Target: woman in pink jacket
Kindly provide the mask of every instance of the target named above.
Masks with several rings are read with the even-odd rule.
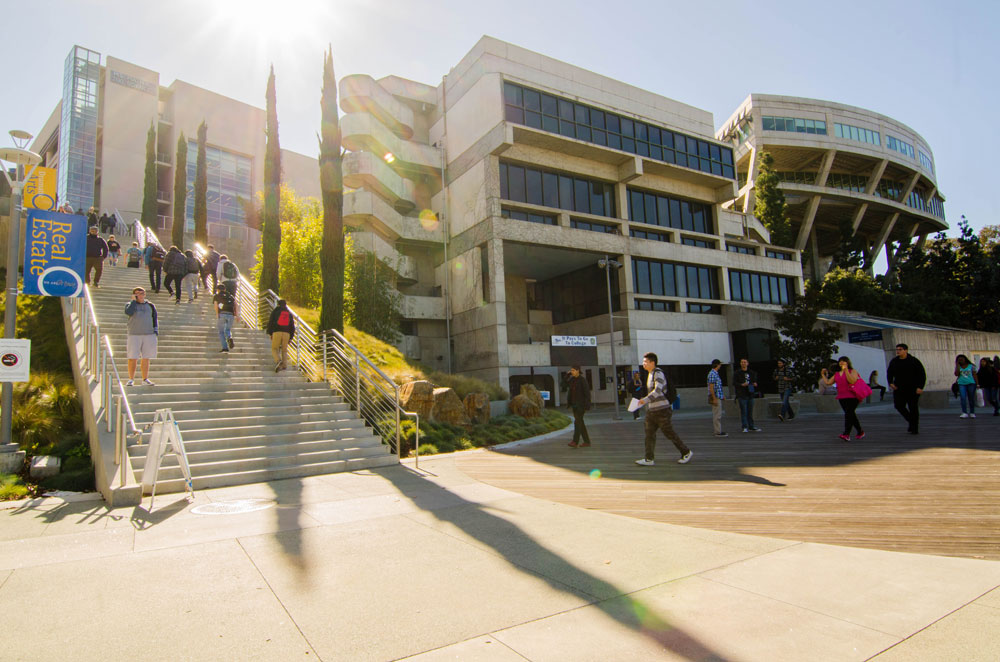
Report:
[[[864,438],[865,434],[856,413],[859,402],[851,387],[856,382],[860,379],[860,375],[852,366],[849,357],[843,356],[838,359],[838,367],[836,371],[831,368],[832,375],[825,379],[826,385],[836,384],[837,390],[837,399],[844,412],[844,432],[838,437],[844,441],[850,441],[850,435],[852,428],[857,429],[856,441]]]

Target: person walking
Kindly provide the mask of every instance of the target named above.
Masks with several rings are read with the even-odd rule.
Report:
[[[271,338],[271,346],[272,356],[275,362],[274,372],[278,372],[287,368],[288,345],[294,337],[295,331],[295,320],[284,299],[279,299],[276,308],[272,311],[267,325],[266,332]],[[224,281],[222,285],[228,292],[233,293]]]
[[[87,216],[88,232],[90,228],[98,229],[99,219],[96,208],[90,207],[86,215]]]
[[[159,293],[161,288],[162,270],[165,257],[165,253],[161,246],[154,242],[149,242],[146,247],[144,253],[144,259],[148,269],[150,285],[153,292]]]
[[[647,396],[640,400],[640,404],[648,407],[645,419],[645,457],[634,462],[641,466],[655,466],[654,455],[657,431],[662,431],[665,436],[670,439],[681,454],[678,464],[687,464],[694,454],[683,442],[672,427],[672,404],[676,390],[669,387],[663,371],[657,367],[658,356],[650,351],[644,355],[642,366],[648,373],[646,388]]]
[[[189,249],[184,251],[186,268],[186,273],[183,278],[183,283],[188,296],[188,304],[197,298],[198,288],[202,266],[200,262],[194,255],[193,251]]]
[[[634,371],[632,374],[632,381],[630,385],[630,390],[633,398],[640,401],[646,394],[645,386],[638,371]],[[633,420],[637,420],[640,416],[641,408],[637,408],[633,413]]]
[[[758,387],[756,371],[749,368],[749,361],[743,357],[740,361],[740,369],[735,372],[734,377],[736,397],[740,410],[742,429],[743,433],[762,431],[755,425],[753,417],[754,401]]]
[[[926,374],[922,363],[915,357],[909,354],[908,347],[905,343],[898,343],[895,348],[896,356],[892,359],[887,367],[886,381],[889,388],[893,393],[894,406],[908,423],[908,433],[913,434],[919,434],[919,398],[926,383]]]
[[[148,378],[150,360],[156,358],[157,350],[158,326],[157,312],[155,307],[152,303],[145,300],[145,290],[141,287],[135,287],[133,291],[132,299],[125,307],[125,313],[128,317],[126,328],[127,334],[127,357],[128,379],[127,386],[133,386],[137,362],[139,362],[142,384],[150,386],[155,384]]]
[[[121,244],[116,240],[114,235],[112,233],[107,240],[109,260],[111,266],[116,268],[121,251]]]
[[[984,396],[984,400],[994,407],[993,416],[1000,416],[1000,398],[998,398],[998,386],[1000,386],[1000,379],[992,361],[987,357],[980,358],[980,365],[977,377],[979,385],[983,390]]]
[[[167,252],[163,262],[163,269],[166,274],[164,285],[169,295],[174,295],[176,304],[180,303],[182,285],[183,279],[187,272],[187,264],[185,255],[181,253],[177,246],[171,246]]]
[[[217,279],[226,286],[230,293],[236,296],[238,287],[239,271],[234,262],[230,260],[226,255],[221,255],[219,261],[217,269]]]
[[[978,377],[975,368],[965,354],[960,354],[956,357],[954,374],[957,378],[962,411],[960,418],[975,418],[976,390],[978,386]]]
[[[873,370],[870,374],[868,384],[873,391],[877,390],[880,391],[880,395],[879,402],[883,401],[886,390],[886,387],[878,383],[878,378],[879,374],[877,370]]]
[[[220,284],[213,299],[213,304],[217,313],[217,328],[221,344],[221,352],[228,353],[235,345],[232,335],[232,329],[238,310],[238,305],[235,299],[224,286]]]
[[[776,368],[773,372],[773,378],[777,386],[778,393],[781,397],[781,407],[778,415],[779,421],[791,420],[794,416],[790,403],[790,397],[792,393],[792,387],[793,377],[790,370],[783,359],[778,359]]]
[[[108,216],[107,212],[103,212],[99,220],[100,233],[105,234],[110,233],[113,227],[114,223]]]
[[[91,283],[91,272],[93,269],[94,275],[93,285],[96,289],[100,287],[99,282],[103,272],[103,262],[109,253],[109,248],[107,243],[98,233],[98,229],[95,224],[89,228],[86,243],[85,272],[85,283]]]
[[[217,271],[221,255],[217,252],[212,244],[207,245],[207,252],[203,263],[202,282],[207,291],[216,292],[218,288],[219,281]],[[207,279],[210,274],[212,282],[211,290],[208,290],[208,284]]]
[[[585,411],[591,409],[591,388],[587,380],[581,373],[580,365],[575,365],[570,368],[568,385],[567,404],[572,410],[574,418],[574,427],[573,440],[567,445],[573,448],[591,446],[591,441],[584,420]],[[583,442],[579,443],[582,437]]]
[[[142,266],[143,252],[139,247],[138,242],[134,241],[127,252],[127,257],[126,268],[138,268]]]
[[[708,400],[712,410],[712,416],[713,432],[716,437],[727,437],[729,434],[722,430],[722,419],[724,395],[722,380],[719,372],[722,362],[718,359],[714,359],[711,364],[711,368],[707,376]]]
[[[852,428],[857,430],[856,440],[864,439],[865,433],[855,412],[860,402],[851,387],[860,379],[860,375],[852,366],[849,357],[841,356],[838,360],[838,369],[833,375],[826,378],[827,384],[836,384],[837,390],[837,399],[844,413],[844,432],[838,437],[844,441],[850,441]]]

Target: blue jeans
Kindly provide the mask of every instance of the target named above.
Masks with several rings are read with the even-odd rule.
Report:
[[[780,412],[783,417],[789,417],[793,414],[790,404],[790,397],[792,393],[792,388],[788,387],[781,392],[782,404]]]
[[[739,398],[737,399],[740,409],[742,427],[745,429],[752,429],[755,427],[753,417],[753,398]]]
[[[975,398],[976,384],[959,384],[959,392],[961,403],[962,413],[975,413]]]
[[[218,315],[217,327],[222,348],[224,349],[228,349],[228,344],[227,340],[232,337],[231,331],[234,320],[234,316],[232,313],[222,312]]]
[[[984,391],[984,396],[988,398],[989,403],[993,406],[995,415],[1000,411],[1000,398],[998,393],[999,389],[995,386],[991,387],[987,387]]]

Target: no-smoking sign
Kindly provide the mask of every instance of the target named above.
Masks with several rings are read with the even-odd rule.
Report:
[[[30,372],[30,339],[0,339],[0,382],[25,382],[29,380]]]

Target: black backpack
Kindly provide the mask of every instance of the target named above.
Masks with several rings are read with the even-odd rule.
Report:
[[[201,265],[195,256],[191,256],[186,258],[187,269],[188,273],[193,273],[198,274],[201,270]]]
[[[159,246],[154,244],[152,249],[151,256],[151,261],[163,261],[165,254],[164,250]]]
[[[666,389],[665,393],[667,401],[672,404],[676,401],[678,397],[678,393],[676,388],[673,384],[672,380],[666,378],[666,375],[664,375],[666,380]]]
[[[222,273],[224,279],[229,280],[234,280],[238,278],[238,270],[235,264],[231,260],[227,260],[227,262],[223,264]]]

